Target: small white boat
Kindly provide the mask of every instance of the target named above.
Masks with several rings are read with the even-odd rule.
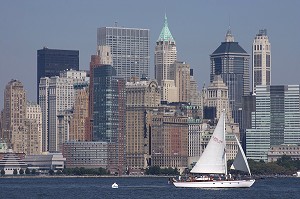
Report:
[[[177,187],[202,188],[247,188],[252,186],[255,180],[250,178],[246,179],[232,179],[230,174],[227,174],[226,149],[225,130],[225,112],[223,111],[219,119],[218,123],[210,140],[206,148],[198,161],[191,171],[193,173],[204,175],[206,177],[196,178],[192,178],[183,182],[180,178],[178,181],[174,181],[173,184]],[[240,144],[236,136],[235,136],[238,146],[238,152],[234,161],[231,167],[233,169],[244,171],[249,173],[251,178],[251,173],[246,157]],[[211,176],[216,175],[223,176],[223,179],[213,179]]]
[[[114,189],[118,188],[118,184],[117,183],[113,183],[115,184],[112,184],[112,188]]]
[[[300,171],[296,172],[298,173],[293,174],[293,176],[298,177],[300,177]]]

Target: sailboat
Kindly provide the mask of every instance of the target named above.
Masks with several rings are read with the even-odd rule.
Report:
[[[184,181],[180,180],[176,180],[172,183],[177,187],[196,188],[248,188],[252,186],[255,181],[254,179],[251,179],[251,174],[249,166],[246,157],[242,148],[236,136],[235,136],[238,146],[238,152],[234,161],[230,169],[240,170],[249,173],[250,178],[244,179],[232,179],[231,173],[228,175],[227,171],[226,150],[225,127],[225,111],[223,110],[220,117],[216,127],[206,148],[200,158],[190,172],[194,174],[201,175],[201,177],[195,177],[188,179]],[[212,177],[218,175],[218,179]]]

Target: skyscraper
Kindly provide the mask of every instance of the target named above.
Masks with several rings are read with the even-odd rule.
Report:
[[[199,106],[200,108],[201,104],[201,95],[198,89],[198,87],[196,79],[194,77],[193,69],[190,69],[190,94],[189,101],[191,104],[192,105]]]
[[[97,33],[97,46],[110,46],[111,50],[112,61],[112,65],[116,70],[117,76],[123,76],[127,81],[132,77],[137,77],[141,78],[143,74],[144,75],[149,76],[150,58],[149,48],[149,44],[150,38],[149,29],[117,27],[104,27],[98,28]]]
[[[256,90],[256,103],[255,101],[256,108],[255,112],[252,112],[252,117],[251,128],[246,130],[246,143],[247,157],[253,159],[267,161],[267,154],[270,147],[285,144],[289,144],[300,145],[300,105],[299,107],[300,90],[299,85],[276,85],[266,86],[257,85]]]
[[[162,86],[162,80],[170,80],[170,67],[177,59],[177,55],[176,44],[174,39],[168,27],[168,24],[166,14],[165,16],[164,27],[163,27],[158,39],[156,42],[155,52],[154,56],[155,60],[154,59],[155,69],[155,78],[158,82],[159,85]]]
[[[261,29],[263,30],[259,30],[259,32],[256,36],[253,43],[252,50],[252,89],[254,93],[256,85],[270,85],[271,83],[271,45],[268,38],[266,29]]]
[[[9,144],[13,151],[17,153],[34,154],[41,154],[41,111],[39,105],[31,103],[26,103],[26,92],[21,82],[17,80],[11,80],[7,85],[4,92],[4,100],[3,123],[3,135],[1,136],[5,142]]]
[[[161,84],[161,99],[162,101],[171,102],[178,102],[178,89],[175,85],[175,84],[174,80],[162,80]]]
[[[107,46],[98,46],[97,51],[97,55],[93,55],[91,56],[90,67],[90,74],[89,93],[89,99],[88,117],[86,123],[86,137],[88,141],[92,141],[93,117],[94,95],[94,68],[100,67],[104,65],[111,65],[112,63],[111,49],[110,46],[105,45]]]
[[[3,124],[3,132],[2,139],[8,143],[13,145],[13,149],[20,151],[25,148],[25,143],[23,142],[25,139],[25,126],[24,122],[26,118],[26,92],[21,82],[17,80],[11,80],[6,86],[4,93],[4,101]]]
[[[86,130],[86,124],[88,116],[88,111],[89,95],[89,91],[88,86],[89,88],[88,82],[81,82],[83,83],[78,83],[74,85],[75,92],[75,96],[72,117],[70,121],[69,140],[72,141],[89,141],[91,137],[87,135]]]
[[[70,70],[68,71],[61,72],[60,76],[49,77],[51,78],[45,77],[41,78],[40,85],[39,83],[40,94],[39,98],[43,116],[43,127],[47,127],[43,131],[43,137],[42,135],[43,145],[43,151],[58,151],[62,150],[62,144],[69,139],[68,135],[69,133],[67,129],[62,135],[58,128],[58,116],[67,113],[64,111],[69,111],[73,108],[75,91],[74,90],[74,84],[76,83],[85,82],[86,72]]]
[[[156,81],[152,80],[142,80],[138,81],[126,82],[126,95],[127,99],[126,114],[126,132],[127,132],[126,136],[127,142],[126,146],[127,150],[127,164],[130,169],[146,169],[150,164],[149,160],[151,140],[150,131],[151,131],[150,126],[152,118],[151,117],[153,110],[158,108],[160,104],[160,90]]]
[[[28,132],[28,145],[29,149],[27,150],[27,154],[35,154],[37,155],[42,153],[42,114],[41,107],[37,103],[31,102],[27,102],[26,113],[26,119],[27,117],[25,124],[27,124]]]
[[[226,114],[226,121],[227,123],[232,121],[231,112],[229,105],[228,94],[228,88],[223,81],[223,80],[220,75],[215,75],[214,78],[213,82],[211,84],[207,89],[207,96],[206,103],[207,101],[206,107],[215,107],[216,114],[214,119],[216,119],[220,118],[222,112],[225,108]]]
[[[37,100],[39,103],[39,88],[40,78],[42,77],[46,77],[59,76],[61,71],[68,70],[68,69],[79,70],[79,51],[77,50],[67,50],[53,49],[49,49],[45,46],[44,48],[37,51]]]
[[[189,123],[187,114],[182,111],[180,105],[178,106],[169,106],[161,107],[153,113],[151,128],[151,166],[170,167],[181,169],[187,167],[188,159],[188,143]]]
[[[86,137],[89,139],[86,139],[90,141],[92,140],[93,122],[94,101],[94,69],[98,67],[101,67],[102,65],[100,61],[100,56],[98,55],[93,55],[91,56],[90,67],[90,77],[89,90],[88,113],[88,117],[86,123]]]
[[[188,63],[184,62],[177,61],[172,64],[171,66],[170,75],[170,79],[174,80],[176,86],[178,90],[178,101],[181,102],[189,102],[190,100],[190,66]]]
[[[93,68],[93,80],[94,84],[93,89],[94,94],[93,97],[94,104],[93,109],[93,141],[99,141],[108,143],[108,167],[111,172],[116,172],[122,174],[125,169],[125,161],[126,149],[125,144],[126,140],[126,113],[125,115],[126,107],[125,80],[124,78],[116,76],[116,69],[110,65],[102,65],[104,66]]]
[[[229,101],[230,107],[233,113],[234,122],[240,123],[241,121],[242,96],[249,95],[250,91],[249,68],[249,61],[250,55],[237,43],[239,42],[234,42],[234,38],[232,34],[230,28],[227,32],[224,43],[223,41],[220,46],[210,55],[211,62],[210,81],[211,83],[214,79],[214,75],[221,75],[224,82],[228,88]]]

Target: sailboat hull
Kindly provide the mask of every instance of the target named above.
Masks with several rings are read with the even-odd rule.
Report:
[[[176,186],[174,187],[185,188],[248,188],[252,186],[255,181],[256,180],[253,179],[249,180],[243,180],[225,181],[204,181],[182,182],[174,182],[172,183]]]

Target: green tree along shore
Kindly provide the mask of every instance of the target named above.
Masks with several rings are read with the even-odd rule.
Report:
[[[278,162],[270,162],[266,163],[262,161],[257,162],[252,160],[248,160],[249,166],[251,170],[251,173],[255,175],[273,175],[277,174],[282,175],[291,175],[297,172],[298,171],[300,171],[300,160],[291,160],[293,159],[289,156],[285,155],[276,161]]]
[[[148,168],[147,168],[145,172],[146,175],[179,175],[179,172],[177,168],[174,169],[170,167],[168,168],[161,168],[158,166],[152,166]]]
[[[292,160],[291,156],[284,155],[279,159],[275,162],[270,162],[266,163],[263,161],[259,161],[259,162],[249,159],[248,160],[249,165],[252,175],[292,175],[296,173],[298,171],[300,171],[300,160]],[[175,169],[170,168],[164,169],[162,169],[158,166],[153,166],[146,169],[146,174],[149,175],[178,175],[178,171],[175,167]],[[229,169],[233,161],[229,159],[228,163],[228,167]],[[234,173],[237,171],[231,170],[230,173]]]
[[[82,167],[78,168],[78,167],[74,168],[66,168],[62,171],[64,172],[56,172],[56,174],[75,175],[80,175],[78,176],[83,175],[108,175],[109,173],[110,172],[103,168],[91,169],[90,169]]]
[[[292,175],[296,173],[296,172],[300,170],[300,160],[292,160],[291,156],[283,155],[282,157],[275,162],[267,162],[267,163],[263,161],[256,161],[249,159],[248,158],[248,162],[252,175]],[[227,165],[229,169],[233,161],[229,160]],[[235,173],[235,171],[231,170],[230,173]]]
[[[270,162],[266,163],[263,161],[259,161],[259,162],[249,159],[248,160],[249,165],[252,175],[292,175],[299,171],[300,171],[300,160],[292,160],[291,156],[284,155],[279,159],[275,162]],[[49,175],[75,175],[79,176],[84,175],[95,175],[99,176],[104,175],[110,175],[109,171],[103,168],[95,168],[91,169],[82,167],[79,168],[77,167],[75,168],[66,168],[61,171],[59,170],[55,172],[52,170],[49,171]],[[151,166],[143,171],[147,175],[155,175],[170,176],[179,175],[179,172],[177,168],[161,168],[158,166]],[[35,169],[31,170],[28,169],[24,170],[20,170],[19,174],[24,175],[34,175],[38,174]],[[229,169],[233,161],[229,159],[228,164]],[[5,176],[5,172],[2,168],[1,172],[1,176]],[[14,175],[18,175],[16,168],[13,173]],[[230,169],[230,173],[235,173],[236,171]],[[190,173],[187,169],[184,173]]]

